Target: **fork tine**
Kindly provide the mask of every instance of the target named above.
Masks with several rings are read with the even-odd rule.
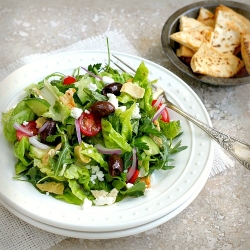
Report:
[[[111,59],[110,60],[111,62],[122,71],[126,73],[126,70],[121,67],[121,66],[116,63]]]
[[[113,54],[112,55],[112,56],[122,63],[134,72],[135,72],[137,71],[125,62]],[[116,65],[117,67],[117,64]]]

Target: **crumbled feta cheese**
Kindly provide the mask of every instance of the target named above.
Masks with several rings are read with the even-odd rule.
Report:
[[[131,188],[133,185],[132,183],[127,183],[126,186],[127,189]]]
[[[89,83],[89,86],[88,84],[87,88],[92,91],[96,91],[98,89],[97,85],[93,83]]]
[[[82,109],[75,107],[71,109],[71,116],[76,119],[78,119],[81,115],[83,111]]]
[[[83,111],[87,114],[90,114],[90,111],[87,110]]]
[[[130,118],[135,119],[140,119],[141,117],[139,105],[137,102],[134,110],[132,114],[132,117]]]
[[[114,105],[115,109],[119,108],[118,107],[118,100],[115,95],[111,93],[107,93],[107,97],[110,99],[107,101]]]
[[[99,181],[104,181],[104,173],[102,171],[98,171],[96,174],[97,177]]]
[[[25,126],[27,126],[29,123],[30,122],[24,121],[23,124]]]
[[[91,202],[87,197],[86,199],[85,197],[84,202],[82,205],[82,210],[86,210],[90,208],[91,208],[92,204],[92,200]]]
[[[97,177],[96,175],[91,175],[90,180],[94,185],[95,183],[95,181]]]
[[[110,77],[106,76],[103,76],[102,79],[103,83],[106,85],[113,83],[114,83],[114,79]]]
[[[92,172],[93,173],[95,173],[99,171],[99,166],[91,166]]]
[[[101,190],[91,190],[92,193],[96,199],[93,201],[95,205],[99,206],[106,205],[110,205],[114,203],[116,199],[118,192],[118,190],[114,188],[114,189],[111,190],[110,193],[105,192],[107,191]]]
[[[48,192],[46,192],[46,195],[49,196],[51,194]]]

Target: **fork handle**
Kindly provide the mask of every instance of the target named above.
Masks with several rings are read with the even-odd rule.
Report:
[[[196,125],[204,131],[210,136],[220,145],[228,152],[245,167],[249,170],[250,170],[250,145],[236,138],[232,137],[217,130],[211,127],[187,113],[183,110],[172,103],[168,101],[166,103],[168,108],[170,108]]]

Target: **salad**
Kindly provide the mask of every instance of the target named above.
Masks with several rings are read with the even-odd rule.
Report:
[[[70,203],[83,206],[96,205],[109,205],[122,200],[127,197],[142,197],[150,186],[150,177],[155,170],[169,170],[175,167],[173,155],[187,148],[181,145],[181,128],[180,121],[171,120],[166,105],[162,103],[163,93],[160,89],[153,91],[153,87],[156,82],[148,79],[148,69],[142,60],[136,71],[135,75],[118,71],[110,66],[110,63],[103,65],[99,63],[75,69],[70,76],[56,72],[47,76],[40,82],[31,84],[25,89],[26,95],[16,106],[3,114],[2,119],[4,136],[13,146],[13,151],[17,161],[15,165],[15,175],[13,179],[30,182],[39,192]]]

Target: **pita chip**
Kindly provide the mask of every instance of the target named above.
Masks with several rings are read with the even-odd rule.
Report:
[[[215,16],[212,12],[207,9],[203,7],[201,7],[199,13],[198,18],[197,16],[197,21],[201,22],[202,24],[207,26],[214,27],[215,25]]]
[[[197,51],[202,43],[206,41],[210,42],[213,36],[213,32],[208,30],[196,29],[191,29],[193,30],[181,31],[177,32],[170,35],[170,38],[175,41],[187,47],[195,52]]]
[[[232,77],[236,74],[243,68],[244,64],[242,60],[230,53],[221,53],[215,49],[212,45],[207,42],[205,42],[201,44],[200,48],[194,55],[191,60],[191,67],[193,71],[193,72],[210,76],[214,77],[218,77],[227,78]]]
[[[181,16],[179,22],[180,22],[179,26],[179,30],[182,31],[190,30],[191,29],[195,29],[199,27],[200,26],[207,26],[202,23],[203,22],[198,21],[194,18],[193,18],[186,16]],[[203,27],[203,29],[207,29],[213,31],[213,29],[209,26],[207,27]]]
[[[183,45],[180,45],[180,48],[176,50],[176,55],[179,57],[192,57],[194,55],[194,51]]]
[[[241,38],[241,52],[242,58],[245,64],[247,72],[250,74],[250,34],[243,34]]]

